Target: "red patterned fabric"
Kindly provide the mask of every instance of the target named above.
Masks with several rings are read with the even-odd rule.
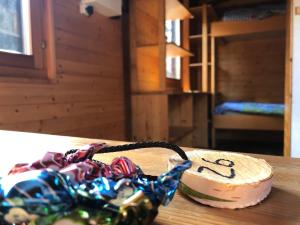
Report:
[[[116,158],[112,161],[111,168],[113,174],[118,177],[121,176],[130,177],[132,173],[135,173],[136,171],[136,167],[133,163],[132,161],[125,157],[119,157],[121,158]]]
[[[17,164],[10,170],[9,175],[20,173],[31,170],[37,170],[50,168],[61,173],[69,176],[71,180],[79,182],[85,180],[91,180],[101,176],[106,177],[112,178],[133,177],[137,174],[137,167],[132,161],[125,157],[120,157],[113,160],[111,165],[108,165],[101,162],[96,162],[86,158],[90,155],[96,152],[101,152],[102,147],[103,148],[107,146],[103,143],[101,144],[92,144],[85,146],[66,156],[64,154],[55,152],[47,152],[43,158],[31,164]]]

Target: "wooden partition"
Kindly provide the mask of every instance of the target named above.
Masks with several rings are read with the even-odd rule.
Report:
[[[53,0],[54,12],[54,22],[56,37],[56,51],[57,71],[55,83],[37,81],[33,79],[25,79],[14,82],[0,82],[0,129],[45,133],[108,139],[116,139],[123,140],[125,136],[124,128],[125,124],[124,109],[121,32],[121,19],[113,20],[95,14],[89,18],[79,14],[78,6],[79,2],[75,0],[62,1],[58,0]]]
[[[285,66],[284,62],[285,52],[285,36],[271,37],[266,36],[266,38],[250,40],[240,40],[228,42],[226,45],[218,45],[217,50],[217,58],[216,60],[218,65],[217,70],[217,92],[221,94],[223,101],[247,101],[284,103],[284,78]]]

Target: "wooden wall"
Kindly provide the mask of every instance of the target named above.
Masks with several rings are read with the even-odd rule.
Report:
[[[124,104],[122,62],[121,27],[121,19],[113,20],[96,14],[89,18],[80,15],[78,7],[80,1],[76,0],[61,1],[62,0],[54,0],[54,8],[56,39],[57,65],[57,82],[52,84],[46,83],[23,82],[18,83],[14,82],[0,83],[0,129],[46,133],[97,138],[120,139],[125,139],[124,125],[125,121],[124,114]]]
[[[276,37],[270,37],[258,38],[251,40],[232,40],[224,45],[218,45],[217,52],[217,60],[218,64],[217,75],[217,92],[221,94],[223,100],[239,100],[261,102],[284,102],[284,90],[285,58],[285,38],[280,36]]]

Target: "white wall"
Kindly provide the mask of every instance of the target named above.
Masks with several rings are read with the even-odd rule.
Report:
[[[295,10],[293,10],[294,18],[293,33],[293,70],[292,91],[293,95],[292,102],[292,118],[291,145],[291,156],[294,157],[299,157],[300,159],[300,15],[295,15]],[[300,0],[294,0],[295,7],[300,7]]]

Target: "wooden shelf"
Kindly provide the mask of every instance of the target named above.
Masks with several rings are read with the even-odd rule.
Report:
[[[211,20],[218,20],[219,17],[218,16],[214,8],[210,5],[207,6],[208,19]],[[195,16],[195,17],[203,15],[202,14],[202,6],[196,6],[198,7],[194,7],[190,8],[191,13]]]
[[[192,127],[170,127],[169,130],[169,141],[171,142],[175,142],[181,139],[194,131],[194,128]]]
[[[188,66],[192,68],[197,67],[201,67],[202,65],[202,63],[192,63]]]
[[[202,65],[202,63],[192,63],[188,66],[191,68],[201,67]],[[208,66],[211,66],[211,63],[208,63]]]
[[[189,51],[179,46],[178,46],[174,43],[167,43],[166,46],[166,53],[167,57],[178,57],[176,56],[182,57],[186,57],[193,56],[193,54]]]
[[[189,51],[179,46],[178,46],[174,43],[166,43],[166,56],[169,57],[184,57],[193,56],[193,54]],[[157,45],[144,45],[146,46],[141,46],[137,47],[137,49],[138,53],[145,54],[149,55],[153,57],[159,57],[159,46]]]
[[[193,16],[189,10],[181,3],[177,0],[166,0],[166,14],[165,12],[166,18],[164,19],[169,20],[174,20],[181,19],[179,20],[189,19],[193,18]]]
[[[275,16],[265,19],[261,20],[241,21],[232,21],[212,22],[211,25],[211,36],[216,37],[225,37],[250,34],[264,33],[280,31],[284,31],[286,28],[286,16],[282,15],[280,16]]]
[[[202,39],[203,35],[202,37],[202,34],[199,34],[195,35],[190,35],[189,38],[192,42],[194,40],[198,40]],[[211,35],[212,34],[208,34],[209,38]]]
[[[198,40],[202,39],[202,34],[197,34],[199,35],[190,35],[189,38],[191,40]]]

